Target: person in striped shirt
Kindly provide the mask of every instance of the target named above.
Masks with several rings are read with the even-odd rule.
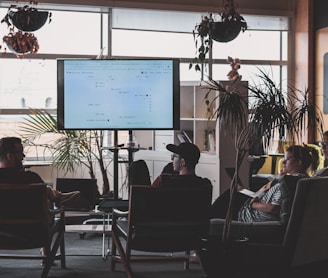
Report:
[[[286,150],[283,162],[283,167],[279,175],[270,182],[262,187],[259,191],[261,194],[254,198],[245,197],[245,196],[238,192],[237,201],[235,204],[235,220],[243,222],[281,221],[280,214],[282,202],[286,197],[292,200],[297,180],[301,178],[309,177],[307,173],[308,169],[311,168],[315,170],[318,164],[318,156],[313,154],[316,150],[306,146],[296,145],[292,145]],[[212,218],[224,218],[225,212],[222,211],[226,203],[227,197],[231,194],[227,190],[212,203]],[[287,185],[286,175],[290,176],[293,180],[293,188]]]

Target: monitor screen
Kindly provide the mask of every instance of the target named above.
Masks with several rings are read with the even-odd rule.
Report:
[[[142,130],[157,129],[168,130],[179,129],[180,121],[180,96],[179,59],[110,59],[106,60],[88,59],[57,59],[58,123],[59,129],[101,130],[105,129],[112,130]]]

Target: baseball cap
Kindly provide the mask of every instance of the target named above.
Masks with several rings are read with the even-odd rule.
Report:
[[[168,150],[180,156],[189,164],[197,164],[199,160],[200,156],[200,151],[198,147],[194,144],[186,142],[180,144],[179,145],[169,144],[166,146],[167,150]]]

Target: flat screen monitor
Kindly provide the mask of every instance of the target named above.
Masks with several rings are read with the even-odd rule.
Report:
[[[105,60],[89,59],[57,59],[58,126],[59,129],[96,130],[170,130],[180,129],[180,95],[179,60],[175,59],[109,59]]]

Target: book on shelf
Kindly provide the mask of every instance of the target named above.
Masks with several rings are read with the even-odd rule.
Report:
[[[216,151],[216,141],[215,130],[213,129],[209,129],[205,130],[205,141],[204,148],[205,146],[205,151],[212,153],[215,153]]]
[[[192,137],[193,139],[193,134],[191,130],[183,130],[179,133],[177,133],[177,137],[180,143],[188,142],[189,143],[193,143]]]

